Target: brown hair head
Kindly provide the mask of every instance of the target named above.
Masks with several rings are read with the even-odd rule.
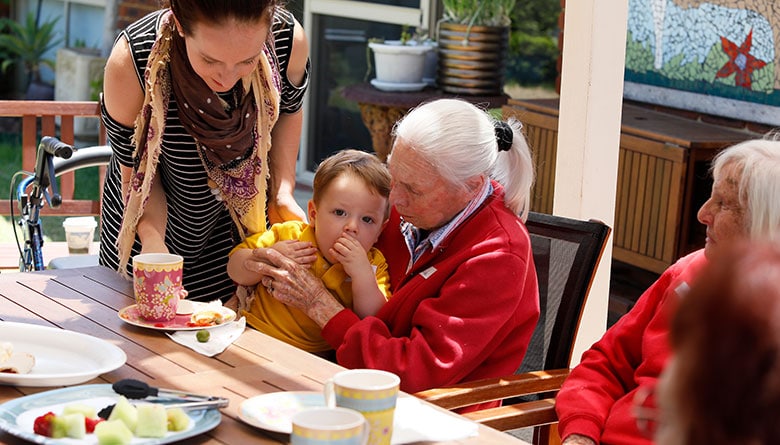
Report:
[[[277,7],[283,7],[283,0],[232,0],[228,1],[206,0],[164,0],[164,5],[170,8],[181,26],[184,33],[188,35],[192,34],[194,28],[197,23],[204,22],[212,24],[221,24],[232,18],[245,22],[252,22],[271,17],[273,9]]]
[[[692,286],[689,294],[683,297],[672,324],[671,339],[676,356],[674,370],[669,376],[676,415],[686,437],[680,443],[693,444],[773,444],[780,438],[780,422],[776,421],[780,410],[780,245],[771,242],[755,243],[741,242],[727,247],[712,259]]]
[[[327,186],[334,180],[344,174],[349,174],[361,179],[365,185],[384,198],[389,198],[391,178],[387,168],[375,155],[354,149],[344,149],[330,156],[321,162],[317,168],[313,182],[313,192],[312,199],[314,203],[318,203]]]

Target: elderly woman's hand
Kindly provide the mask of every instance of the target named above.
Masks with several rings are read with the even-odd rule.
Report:
[[[270,247],[285,256],[296,261],[298,263],[309,267],[316,261],[317,248],[313,246],[311,242],[307,242],[296,240],[283,240],[275,243]]]
[[[594,441],[588,437],[576,434],[574,434],[567,437],[562,443],[562,445],[596,445]]]
[[[260,283],[266,287],[270,294],[283,303],[296,308],[305,313],[322,328],[331,318],[344,308],[330,293],[319,278],[315,277],[307,266],[302,265],[272,249],[255,249],[252,257],[260,260],[252,263],[258,273],[264,276]]]

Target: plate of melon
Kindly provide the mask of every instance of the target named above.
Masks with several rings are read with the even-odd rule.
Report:
[[[39,444],[72,445],[113,443],[146,445],[171,443],[201,434],[214,428],[221,422],[221,413],[217,408],[184,410],[180,408],[168,407],[163,403],[153,403],[140,400],[129,400],[115,392],[109,383],[77,386],[42,392],[18,398],[0,405],[0,429],[25,440]],[[98,416],[108,406],[112,406],[111,414],[105,420]]]

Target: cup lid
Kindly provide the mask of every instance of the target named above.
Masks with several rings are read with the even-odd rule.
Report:
[[[63,222],[63,227],[76,227],[74,226],[83,227],[96,227],[97,223],[94,217],[90,216],[88,217],[70,217],[66,218]]]

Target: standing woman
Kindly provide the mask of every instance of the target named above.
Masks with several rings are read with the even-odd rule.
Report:
[[[170,0],[170,7],[151,13],[125,29],[117,39],[105,69],[102,115],[113,150],[103,194],[100,263],[130,274],[132,255],[148,252],[169,252],[184,256],[184,286],[193,300],[229,299],[236,289],[226,270],[229,250],[249,234],[264,231],[267,223],[304,219],[304,213],[293,198],[296,164],[302,121],[301,107],[309,76],[308,44],[301,26],[276,0]]]

